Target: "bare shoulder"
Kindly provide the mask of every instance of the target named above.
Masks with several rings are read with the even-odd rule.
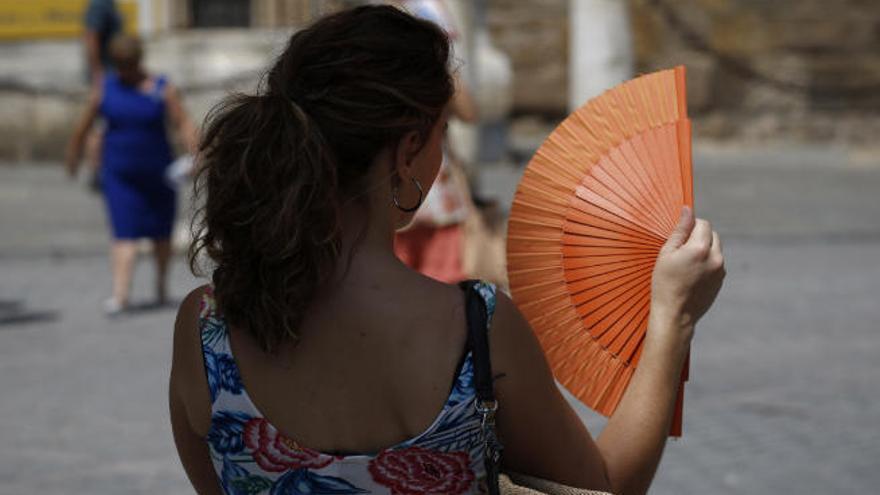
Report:
[[[496,306],[490,333],[490,345],[493,367],[497,374],[519,374],[524,366],[531,368],[528,373],[538,372],[543,373],[547,368],[543,352],[529,324],[509,296],[499,290],[496,294]],[[503,382],[499,382],[499,386],[503,388]]]
[[[403,301],[410,300],[428,304],[419,304],[415,306],[434,313],[443,314],[451,307],[454,312],[463,314],[464,302],[464,293],[458,285],[442,282],[414,272],[411,277],[403,287],[402,293],[406,295],[399,300]]]
[[[557,389],[542,349],[530,325],[510,297],[498,290],[496,297],[496,308],[490,332],[490,354],[495,382],[496,395],[504,412],[520,411],[536,398],[545,402],[550,398],[555,401]]]
[[[189,292],[182,301],[178,309],[175,325],[175,344],[179,340],[188,340],[198,335],[198,320],[202,302],[209,288],[207,284],[196,288]]]
[[[465,313],[465,294],[458,286],[441,282],[418,274],[395,289],[394,296],[389,298],[383,303],[385,318],[399,322],[394,327],[398,331],[409,332],[414,324],[422,330],[417,335],[418,341],[433,352],[443,349],[442,355],[455,356],[455,362],[467,343],[467,331]]]

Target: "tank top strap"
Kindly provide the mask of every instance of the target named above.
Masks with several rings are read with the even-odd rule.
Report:
[[[200,301],[199,318],[200,321],[216,313],[216,303],[214,297],[214,288],[212,284],[206,286]]]
[[[203,351],[221,352],[226,351],[228,338],[227,329],[225,322],[218,312],[214,295],[214,290],[213,285],[208,285],[201,298],[198,322],[198,327],[200,332]]]
[[[232,354],[228,328],[225,320],[218,311],[212,285],[208,285],[202,297],[198,324],[201,336],[202,352],[207,380],[211,396],[212,410],[221,405],[229,405],[230,399],[234,403],[245,401],[238,409],[247,410],[255,409],[246,396],[237,366]]]

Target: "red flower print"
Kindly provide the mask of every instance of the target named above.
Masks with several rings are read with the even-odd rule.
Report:
[[[469,455],[465,452],[437,452],[418,447],[381,452],[377,457],[371,460],[368,469],[374,481],[391,489],[392,495],[444,494],[454,495],[464,493],[471,485],[475,478],[469,464]]]
[[[299,446],[295,441],[282,435],[263,418],[255,418],[248,421],[245,425],[243,433],[245,445],[254,452],[253,456],[259,466],[268,472],[281,472],[286,470],[303,468],[318,469],[326,466],[333,462],[332,456],[325,455],[313,450]]]

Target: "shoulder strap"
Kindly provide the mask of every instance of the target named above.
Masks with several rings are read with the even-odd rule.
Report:
[[[199,313],[199,319],[200,321],[214,315],[216,311],[216,303],[214,297],[213,285],[209,284],[205,289],[200,300]]]
[[[213,291],[213,285],[209,285],[203,293],[200,303],[198,322],[198,327],[201,338],[203,349],[207,349],[213,352],[222,351],[227,347],[227,330],[225,322],[219,316]]]
[[[488,339],[488,316],[486,306],[482,296],[478,293],[476,288],[478,281],[469,280],[461,283],[461,287],[465,291],[468,334],[468,346],[472,353],[474,364],[474,385],[478,401],[494,401],[494,395]]]
[[[477,288],[479,281],[469,280],[461,283],[460,287],[465,291],[468,334],[468,344],[471,351],[474,369],[474,383],[476,395],[475,408],[482,418],[481,427],[484,446],[485,465],[489,495],[499,495],[498,480],[502,447],[497,438],[495,427],[495,414],[498,405],[494,393],[488,338],[489,309]]]

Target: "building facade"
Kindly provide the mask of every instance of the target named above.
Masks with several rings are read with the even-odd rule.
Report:
[[[346,1],[320,0],[116,0],[117,5],[125,20],[125,31],[147,36],[181,28],[268,28],[298,26],[304,24],[324,12],[345,5]],[[14,41],[69,38],[79,36],[82,31],[82,19],[89,0],[0,0],[0,41]]]

